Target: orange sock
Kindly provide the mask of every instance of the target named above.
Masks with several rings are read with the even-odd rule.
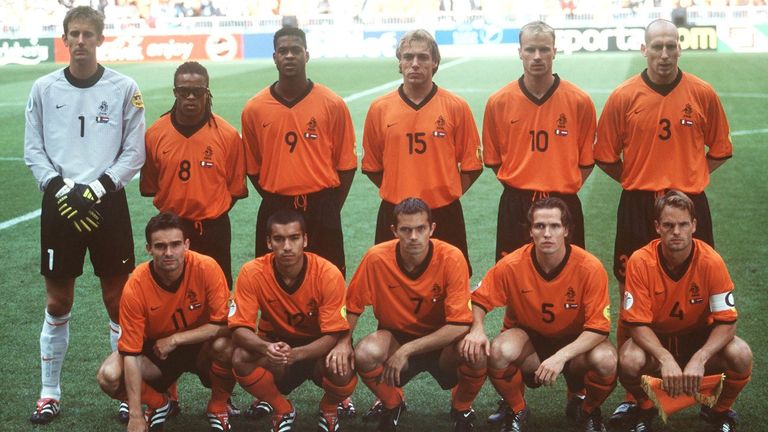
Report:
[[[169,396],[169,398],[178,402],[179,401],[179,397],[178,388],[177,382],[175,382],[168,388],[167,393]]]
[[[602,404],[612,392],[616,384],[616,373],[608,376],[601,376],[594,371],[590,370],[585,375],[586,396],[583,403],[582,408],[585,413],[589,414],[596,408],[601,406]]]
[[[167,399],[165,395],[159,392],[145,382],[142,381],[141,392],[141,401],[145,404],[152,409],[156,409],[161,407],[167,403]]]
[[[403,394],[402,389],[391,386],[380,381],[383,370],[383,366],[379,366],[368,372],[358,371],[358,373],[363,382],[382,403],[386,409],[392,409],[398,406],[403,399]]]
[[[620,378],[620,381],[623,387],[632,395],[638,406],[642,409],[649,409],[654,407],[654,405],[642,388],[641,383],[641,377],[633,377],[631,378]]]
[[[506,400],[509,407],[516,413],[524,409],[526,405],[524,398],[523,378],[520,369],[513,365],[511,365],[504,369],[487,368],[487,374],[492,384],[499,394]]]
[[[351,379],[346,385],[339,386],[330,381],[327,377],[323,377],[322,382],[322,387],[325,391],[325,393],[319,402],[321,412],[336,412],[337,406],[341,402],[348,397],[352,395],[357,384],[358,380],[357,376],[353,374]]]
[[[738,395],[751,379],[751,369],[742,375],[730,370],[725,370],[725,377],[721,393],[713,409],[715,412],[724,412],[731,409]]]
[[[231,395],[235,385],[235,378],[231,368],[227,368],[214,361],[211,365],[209,372],[209,376],[211,381],[211,396],[207,408],[207,412],[218,413],[227,412],[227,401]]]
[[[255,397],[268,403],[274,408],[276,414],[287,414],[293,410],[292,404],[280,393],[275,384],[273,374],[269,371],[261,367],[256,367],[252,372],[244,376],[235,375],[238,382],[242,388]]]
[[[465,364],[461,364],[458,368],[458,384],[452,390],[452,407],[459,411],[466,411],[470,409],[474,400],[485,382],[487,373],[487,368],[477,369],[473,369]]]

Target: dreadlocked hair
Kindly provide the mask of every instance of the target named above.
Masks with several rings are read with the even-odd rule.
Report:
[[[195,61],[188,61],[181,64],[176,70],[174,76],[174,87],[175,87],[177,79],[181,74],[194,74],[204,76],[206,88],[209,84],[209,77],[206,67]],[[205,117],[209,125],[216,123],[212,113],[212,101],[213,97],[209,89],[208,92],[208,96],[205,109]],[[176,99],[170,110],[161,115],[161,117],[175,112],[177,105]]]

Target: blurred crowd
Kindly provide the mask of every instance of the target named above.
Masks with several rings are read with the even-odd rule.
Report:
[[[535,2],[524,0],[251,0],[247,1],[237,0],[0,0],[0,22],[4,25],[21,25],[35,23],[60,22],[69,8],[80,5],[89,5],[102,11],[108,21],[125,20],[142,20],[151,27],[163,28],[166,21],[184,17],[246,17],[269,18],[281,16],[320,16],[327,14],[358,17],[365,16],[421,16],[432,13],[481,13],[499,16],[516,16],[523,12],[526,17],[538,15],[550,17],[559,15],[565,17],[597,11],[662,7],[666,8],[700,6],[712,7],[766,5],[766,0],[546,0]]]

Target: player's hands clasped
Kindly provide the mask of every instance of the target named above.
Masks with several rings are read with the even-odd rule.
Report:
[[[661,377],[663,381],[663,389],[673,398],[681,394],[683,390],[683,373],[676,361],[672,360],[661,362]]]
[[[286,343],[281,341],[279,342],[270,343],[267,347],[266,355],[270,363],[276,366],[286,367],[295,362],[295,357],[293,359],[291,346]]]
[[[693,395],[700,391],[701,384],[705,371],[705,362],[701,360],[697,355],[694,355],[684,369],[682,379],[682,392],[683,392],[689,395]]]

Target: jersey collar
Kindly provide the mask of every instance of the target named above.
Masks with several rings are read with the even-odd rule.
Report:
[[[641,77],[646,85],[654,91],[660,95],[665,96],[672,92],[680,82],[683,76],[683,72],[679,68],[675,79],[671,83],[667,84],[656,84],[652,82],[649,76],[646,67],[641,73]]]
[[[428,252],[424,260],[421,264],[417,266],[410,272],[406,269],[404,260],[401,255],[399,247],[399,240],[395,246],[395,252],[397,264],[400,271],[407,277],[412,280],[416,280],[425,272],[429,265],[433,256],[433,244],[430,239],[429,245]]]
[[[153,261],[149,261],[149,266],[151,275],[156,284],[162,289],[170,293],[176,293],[180,287],[185,275],[186,265],[179,277],[178,279],[173,282],[169,285],[165,285],[158,274],[155,270]],[[186,264],[186,258],[184,263]]]
[[[91,76],[85,79],[79,79],[75,77],[71,73],[69,67],[64,69],[64,75],[68,82],[73,86],[79,88],[89,88],[95,85],[101,78],[105,72],[105,68],[100,63],[97,67],[97,71]]]
[[[290,101],[284,98],[277,93],[275,89],[277,82],[273,83],[269,88],[271,96],[277,101],[288,108],[291,108],[301,102],[305,98],[307,97],[314,87],[314,83],[308,78],[308,85],[304,93],[300,95],[295,99]]]
[[[398,89],[398,93],[401,99],[409,106],[413,109],[417,111],[426,105],[435,95],[437,93],[438,87],[437,85],[433,83],[433,87],[425,98],[418,104],[415,103],[408,98],[404,92],[403,84],[400,85]]]
[[[276,262],[273,255],[272,266],[275,277],[275,279],[280,287],[289,295],[294,293],[300,288],[304,281],[306,274],[307,265],[308,261],[306,254],[304,254],[302,267],[299,273],[294,281],[291,285],[286,284],[278,270],[276,264]]]
[[[692,240],[692,246],[691,251],[689,255],[686,259],[681,265],[677,271],[671,269],[669,264],[664,257],[662,251],[662,246],[660,242],[657,246],[657,252],[659,259],[660,264],[665,274],[671,279],[675,282],[679,282],[682,278],[687,272],[690,266],[696,248],[696,244]]]
[[[180,134],[187,138],[189,138],[195,134],[199,130],[210,120],[210,115],[205,114],[200,122],[196,124],[192,125],[183,125],[178,122],[175,115],[175,111],[173,109],[170,113],[172,125]]]
[[[561,273],[568,262],[572,249],[570,244],[565,244],[566,252],[562,260],[558,266],[554,268],[551,272],[547,273],[541,266],[537,260],[535,252],[535,245],[531,249],[531,257],[534,267],[539,275],[547,282],[554,280]]]
[[[554,73],[554,81],[552,85],[548,91],[540,98],[538,98],[529,91],[525,85],[524,80],[524,74],[518,79],[518,83],[521,90],[524,95],[533,103],[540,106],[544,104],[554,93],[559,86],[561,81],[558,74]]]

